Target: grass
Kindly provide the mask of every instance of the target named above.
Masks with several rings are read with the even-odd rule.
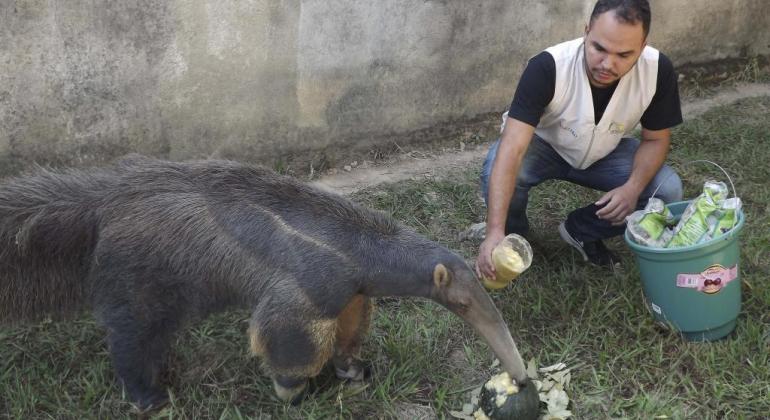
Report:
[[[736,330],[729,339],[711,343],[689,343],[656,325],[646,310],[633,256],[619,239],[610,243],[624,258],[624,269],[614,272],[584,265],[558,238],[555,227],[571,209],[597,197],[598,193],[560,182],[549,182],[533,190],[530,209],[535,257],[532,267],[513,286],[492,294],[525,357],[543,365],[562,362],[574,367],[569,393],[576,418],[593,418],[758,419],[770,416],[770,287],[766,286],[770,270],[770,194],[766,185],[770,179],[770,143],[769,98],[759,98],[719,108],[674,129],[674,144],[670,159],[686,181],[686,196],[694,197],[705,179],[723,176],[708,165],[684,165],[699,158],[716,161],[728,170],[745,205],[747,223],[740,241],[743,305]],[[341,383],[327,370],[314,380],[315,394],[296,408],[275,400],[270,380],[261,373],[258,361],[247,354],[246,312],[231,312],[215,316],[181,333],[175,343],[168,380],[173,402],[152,418],[311,418],[440,418],[470,402],[470,392],[496,372],[490,350],[466,325],[439,306],[427,301],[380,298],[372,329],[362,354],[373,362],[373,379],[362,388]],[[0,328],[0,418],[123,418],[136,416],[114,381],[102,331],[87,314],[69,321]],[[458,240],[458,233],[484,218],[485,210],[478,196],[476,167],[442,180],[410,181],[358,193],[353,199],[386,212],[472,261],[479,243]]]

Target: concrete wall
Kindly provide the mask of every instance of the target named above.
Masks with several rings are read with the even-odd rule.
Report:
[[[104,160],[131,151],[176,159],[215,156],[267,162],[282,155],[339,146],[363,146],[388,136],[446,124],[506,108],[526,59],[550,44],[580,36],[594,0],[391,0],[372,2],[349,0],[0,0],[0,173],[37,161],[73,164]],[[653,0],[652,44],[670,55],[677,65],[749,54],[770,54],[770,3],[765,0]]]

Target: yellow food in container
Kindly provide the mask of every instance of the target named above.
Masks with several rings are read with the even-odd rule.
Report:
[[[503,239],[494,249],[492,253],[492,259],[496,270],[495,278],[491,279],[486,277],[482,278],[483,284],[489,289],[500,289],[506,286],[510,283],[530,266],[532,259],[532,251],[530,246],[526,239],[519,235],[515,234],[510,234]]]

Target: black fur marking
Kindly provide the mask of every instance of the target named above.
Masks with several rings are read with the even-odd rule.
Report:
[[[310,334],[305,331],[300,320],[293,321],[289,321],[285,327],[274,329],[268,329],[266,334],[269,338],[265,344],[267,351],[268,358],[272,366],[277,370],[289,370],[293,368],[311,365],[315,360],[317,350]]]

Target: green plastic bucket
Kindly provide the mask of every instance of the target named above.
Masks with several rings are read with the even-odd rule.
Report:
[[[635,254],[639,269],[646,302],[655,320],[678,331],[689,341],[709,341],[723,338],[735,328],[737,318],[741,308],[741,283],[739,265],[739,246],[738,237],[744,225],[744,213],[740,211],[736,225],[723,236],[692,246],[673,248],[654,248],[634,243],[627,230],[624,236],[626,242]],[[673,214],[678,219],[690,202],[682,201],[667,205]]]

